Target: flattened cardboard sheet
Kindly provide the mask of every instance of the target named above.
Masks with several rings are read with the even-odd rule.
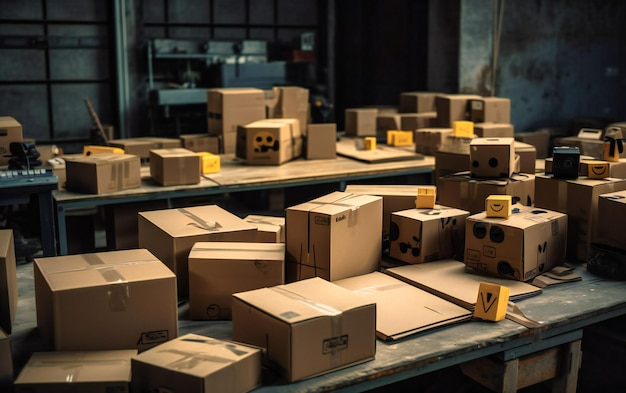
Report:
[[[355,138],[343,138],[337,142],[337,155],[343,156],[349,158],[368,163],[376,163],[400,161],[411,160],[420,160],[425,158],[422,154],[414,152],[414,148],[407,150],[400,148],[378,144],[376,150],[358,150],[355,144]]]

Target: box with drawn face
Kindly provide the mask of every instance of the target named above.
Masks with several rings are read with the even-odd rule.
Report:
[[[433,209],[410,209],[392,213],[390,231],[390,248],[389,255],[394,258],[412,264],[427,262],[453,257],[461,257],[463,253],[463,247],[462,243],[465,231],[465,219],[469,216],[469,212],[462,210],[438,205]]]
[[[303,140],[298,119],[266,119],[245,125],[245,143],[246,149],[245,156],[247,164],[260,165],[278,165],[298,157],[302,155]]]
[[[515,170],[515,151],[513,138],[474,138],[470,143],[470,169],[472,176],[487,178],[509,178]]]
[[[517,205],[514,213],[509,218],[488,218],[484,212],[469,216],[466,221],[465,244],[465,253],[464,262],[468,266],[490,275],[522,281],[528,281],[564,262],[566,247],[568,218],[566,214],[544,209]]]

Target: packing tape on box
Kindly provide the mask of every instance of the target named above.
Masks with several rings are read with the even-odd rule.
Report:
[[[81,356],[80,359],[73,360],[61,359],[55,359],[37,360],[31,363],[27,363],[28,367],[47,368],[62,369],[65,373],[64,382],[69,383],[79,382],[80,371],[87,366],[97,367],[106,366],[122,366],[127,365],[130,369],[130,358],[110,359],[87,359]]]
[[[186,216],[194,221],[193,223],[189,223],[186,225],[191,225],[207,231],[218,231],[222,226],[216,221],[206,221],[200,217],[196,215],[184,208],[176,209]]]

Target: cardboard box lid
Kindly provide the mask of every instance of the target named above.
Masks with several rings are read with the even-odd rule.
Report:
[[[137,355],[137,350],[107,350],[105,351],[83,351],[75,352],[71,351],[37,352],[33,353],[15,381],[15,385],[32,384],[47,384],[51,383],[66,384],[102,382],[131,382],[131,358]]]
[[[368,274],[339,280],[334,283],[352,291],[367,300],[376,303],[376,324],[377,336],[384,340],[393,340],[426,330],[470,319],[473,315],[470,311],[444,299],[381,272],[375,272]]]
[[[428,186],[408,185],[358,185],[348,184],[345,189],[346,193],[382,196],[399,196],[416,197],[418,188]]]
[[[232,259],[238,261],[261,260],[268,260],[283,261],[285,258],[285,243],[255,243],[233,242],[196,242],[189,253],[189,259]]]
[[[145,249],[114,251],[86,254],[81,254],[42,258],[36,258],[34,262],[45,277],[52,291],[58,291],[103,285],[134,282],[175,277],[174,273],[149,251]]]
[[[599,197],[608,201],[614,202],[618,204],[626,204],[626,191],[616,191],[618,192],[613,192],[605,194],[601,194]]]
[[[0,128],[17,127],[22,127],[20,123],[14,118],[10,116],[0,116]]]
[[[425,208],[416,208],[393,212],[392,215],[415,219],[421,221],[427,221],[438,220],[443,218],[454,217],[462,215],[469,215],[468,211],[446,206],[436,204],[433,209]]]
[[[310,211],[317,213],[332,215],[342,213],[348,211],[357,211],[359,207],[365,204],[381,200],[382,200],[382,197],[364,194],[358,195],[340,191],[336,191],[304,203],[287,209],[292,209]]]
[[[233,294],[235,298],[263,311],[284,322],[291,325],[317,318],[339,316],[344,312],[373,305],[372,301],[363,298],[342,287],[318,277],[295,282],[294,283]]]
[[[236,95],[257,94],[261,94],[265,99],[265,94],[263,90],[257,88],[235,87],[231,87],[227,88],[212,88],[208,90],[208,94],[215,93],[222,95]]]
[[[188,334],[171,340],[145,351],[133,358],[133,362],[140,362],[202,378],[219,370],[232,366],[237,362],[254,356],[258,356],[258,367],[261,368],[261,352],[258,348],[229,341],[224,341],[195,334]]]
[[[85,164],[90,165],[104,165],[121,162],[127,161],[138,160],[139,158],[138,156],[130,154],[123,154],[105,153],[86,156],[70,156],[64,157],[66,164],[77,163]]]
[[[512,207],[519,210],[507,218],[497,217],[487,217],[486,212],[482,212],[472,215],[467,218],[469,220],[486,222],[515,228],[524,229],[554,221],[567,216],[566,214],[546,209],[534,207],[523,206],[516,204]]]
[[[249,223],[253,224],[260,229],[275,231],[278,227],[282,228],[285,224],[285,217],[279,217],[259,215],[249,215],[245,217],[244,216],[244,220]]]
[[[197,153],[194,152],[185,148],[166,148],[162,149],[155,149],[151,150],[151,153],[157,155],[162,158],[173,158],[182,157],[197,156]]]
[[[168,234],[173,237],[195,236],[210,233],[215,233],[239,231],[256,231],[257,229],[254,225],[249,223],[216,205],[208,205],[173,209],[168,209],[146,212],[141,212],[138,214]]]

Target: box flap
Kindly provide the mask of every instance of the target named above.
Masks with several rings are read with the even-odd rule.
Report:
[[[285,243],[256,243],[234,242],[196,242],[189,253],[189,259],[222,259],[245,260],[284,260],[285,256]]]

